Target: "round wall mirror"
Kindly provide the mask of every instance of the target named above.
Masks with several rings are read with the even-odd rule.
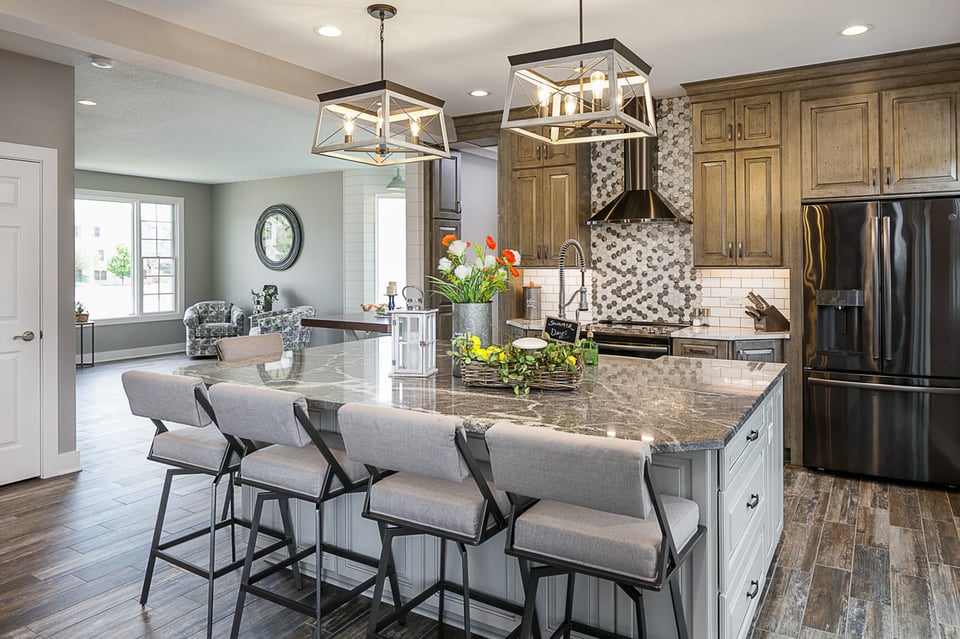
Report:
[[[257,222],[255,233],[255,247],[260,261],[268,268],[274,270],[284,270],[290,267],[298,257],[302,243],[302,232],[299,220],[295,212],[289,207],[285,205],[272,205],[262,212]]]

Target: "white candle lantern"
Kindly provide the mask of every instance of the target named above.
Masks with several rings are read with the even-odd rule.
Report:
[[[392,312],[392,376],[428,377],[437,373],[436,360],[436,329],[437,309],[428,310],[400,310]]]

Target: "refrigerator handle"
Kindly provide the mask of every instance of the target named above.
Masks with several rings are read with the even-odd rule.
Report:
[[[891,222],[889,217],[882,217],[883,228],[882,240],[883,280],[883,305],[884,341],[884,359],[889,361],[893,359],[892,310],[892,270],[890,249],[891,233]]]
[[[960,395],[960,388],[946,387],[917,386],[883,383],[860,382],[841,380],[810,377],[808,380],[809,384],[813,385],[854,388],[877,391],[920,393],[927,394]]]
[[[873,256],[874,266],[873,273],[874,303],[873,326],[872,337],[873,335],[873,359],[879,359],[881,355],[881,346],[880,323],[882,309],[880,275],[880,266],[881,258],[878,250],[873,250]],[[880,217],[875,218],[874,233],[874,240],[875,246],[879,244],[880,236]]]

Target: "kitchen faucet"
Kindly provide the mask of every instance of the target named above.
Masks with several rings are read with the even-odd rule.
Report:
[[[573,239],[568,239],[560,247],[558,260],[559,268],[559,318],[566,318],[565,307],[572,303],[575,296],[579,295],[579,303],[577,308],[575,318],[579,321],[580,312],[589,310],[587,304],[587,289],[585,284],[586,268],[585,258],[583,248],[577,240]],[[565,256],[568,248],[574,247],[581,274],[581,286],[578,291],[573,294],[570,299],[565,301]]]

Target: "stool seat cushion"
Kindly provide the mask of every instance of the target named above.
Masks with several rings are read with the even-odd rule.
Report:
[[[654,513],[644,519],[606,512],[544,499],[516,518],[514,532],[514,547],[519,551],[525,551],[590,568],[594,568],[634,578],[649,579],[656,577],[657,563],[662,537],[658,521]],[[662,504],[678,549],[682,548],[698,529],[699,507],[694,501],[663,495]]]
[[[216,472],[220,469],[221,462],[228,446],[227,442],[217,427],[212,424],[202,428],[182,428],[159,434],[154,438],[150,457],[157,461],[165,462],[175,465],[189,465]]]
[[[241,482],[249,482],[272,487],[280,491],[297,494],[313,499],[319,499],[322,494],[323,481],[329,465],[317,447],[311,442],[302,447],[297,447],[275,444],[248,454],[241,461]],[[331,452],[353,482],[364,480],[369,475],[363,465],[350,461],[344,451],[332,448]],[[335,475],[331,486],[335,490],[343,486]]]
[[[419,476],[400,472],[384,478],[371,486],[369,497],[369,512],[375,517],[379,515],[409,523],[413,526],[422,526],[474,538],[480,535],[482,523],[484,500],[473,478],[469,477],[461,483]],[[496,489],[492,482],[487,482],[502,513],[509,512],[509,502],[505,493]]]

